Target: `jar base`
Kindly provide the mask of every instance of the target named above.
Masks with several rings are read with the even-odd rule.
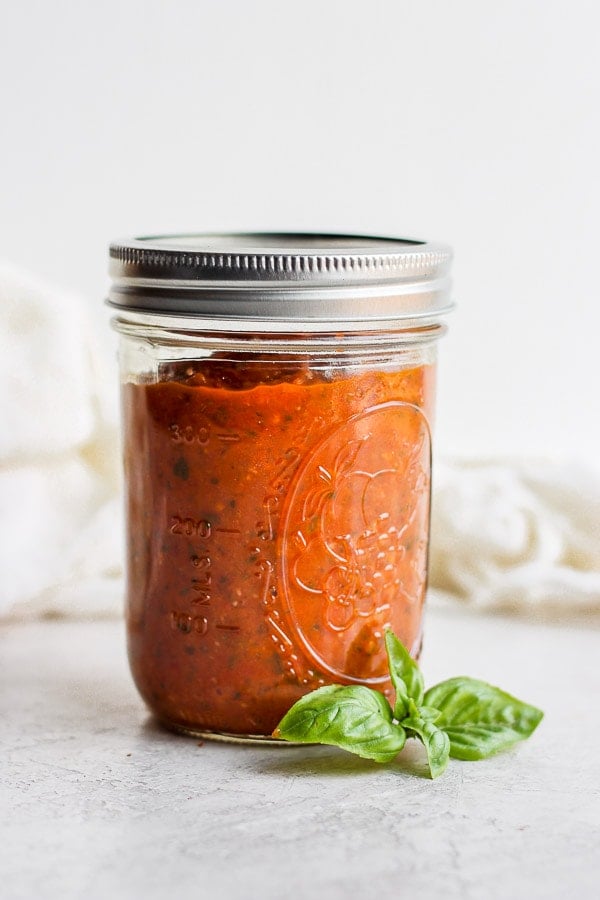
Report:
[[[253,734],[235,734],[226,732],[198,729],[191,727],[181,725],[162,718],[158,720],[169,730],[188,737],[226,743],[284,747],[299,746],[307,746],[306,744],[295,742],[291,742],[270,736],[266,736]]]

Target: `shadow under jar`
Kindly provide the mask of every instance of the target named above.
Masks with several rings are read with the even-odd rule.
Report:
[[[295,234],[169,235],[112,244],[110,304],[118,311],[113,323],[119,332],[127,522],[127,619],[129,658],[136,685],[149,707],[166,726],[191,734],[236,739],[268,739],[284,713],[302,694],[328,683],[362,683],[389,692],[383,634],[390,626],[415,656],[419,653],[427,570],[436,340],[444,330],[440,320],[448,310],[450,251],[443,245],[375,237]]]

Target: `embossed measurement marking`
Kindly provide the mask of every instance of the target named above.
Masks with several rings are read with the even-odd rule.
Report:
[[[213,597],[212,590],[214,585],[213,558],[203,549],[189,555],[190,563],[193,569],[188,582],[191,592],[190,603],[194,610],[201,607],[206,614],[199,616],[189,612],[173,610],[170,614],[171,627],[174,631],[184,634],[206,635],[211,627],[217,630],[234,634],[240,631],[240,626],[226,622],[210,622],[207,608],[212,606]],[[216,534],[239,536],[241,529],[222,526],[213,527],[209,519],[198,519],[193,516],[174,514],[170,516],[169,533],[187,538],[201,539],[205,541],[214,538]]]
[[[236,433],[218,433],[214,436],[219,440],[223,442],[237,442],[241,440],[241,436]]]
[[[179,515],[171,515],[171,521],[170,530],[172,534],[188,536],[195,536],[208,539],[211,535],[212,529],[211,523],[207,520],[202,519],[198,520],[192,517],[183,517]]]
[[[175,631],[185,634],[189,634],[193,632],[199,635],[205,635],[208,630],[208,619],[204,616],[193,616],[185,612],[173,611],[170,613],[171,628]]]
[[[177,423],[171,423],[168,428],[173,443],[180,444],[197,444],[201,446],[206,446],[213,435],[210,424],[191,426],[193,425],[181,425]],[[221,431],[213,434],[218,441],[234,443],[240,441],[241,437],[238,433]]]

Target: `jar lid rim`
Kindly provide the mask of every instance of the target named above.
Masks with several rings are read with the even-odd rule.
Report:
[[[446,245],[422,240],[351,234],[249,232],[245,233],[198,233],[148,236],[113,242],[110,246],[112,273],[143,277],[149,267],[157,277],[182,278],[203,281],[215,278],[240,281],[256,280],[279,284],[290,281],[335,282],[350,275],[363,282],[389,281],[392,277],[434,275],[451,260],[451,249]]]
[[[241,304],[252,296],[264,296],[265,316],[277,314],[277,304],[283,298],[304,298],[312,307],[303,314],[319,315],[314,303],[323,304],[322,314],[331,315],[331,301],[356,296],[357,292],[374,296],[395,294],[406,298],[395,313],[402,317],[415,314],[407,297],[415,293],[432,292],[431,303],[424,303],[421,295],[418,305],[420,311],[434,311],[448,305],[449,275],[452,253],[447,245],[430,241],[369,235],[297,232],[239,232],[235,233],[198,233],[149,236],[115,241],[110,245],[111,305],[126,308],[139,305],[133,298],[137,292],[157,295],[151,305],[155,311],[176,312],[181,305],[178,300],[184,293],[186,312],[193,297],[213,298],[216,306],[223,299],[238,298]],[[302,316],[301,303],[296,311]],[[206,314],[206,301],[201,307]]]

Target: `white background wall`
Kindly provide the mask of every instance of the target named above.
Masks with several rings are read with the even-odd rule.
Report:
[[[457,311],[442,349],[437,447],[445,453],[525,453],[596,457],[600,442],[598,335],[600,319],[597,277],[600,137],[599,4],[591,0],[502,0],[276,1],[124,0],[41,2],[0,0],[0,254],[59,284],[77,289],[98,306],[106,289],[106,243],[115,236],[176,230],[251,229],[332,229],[437,238],[454,244]]]

